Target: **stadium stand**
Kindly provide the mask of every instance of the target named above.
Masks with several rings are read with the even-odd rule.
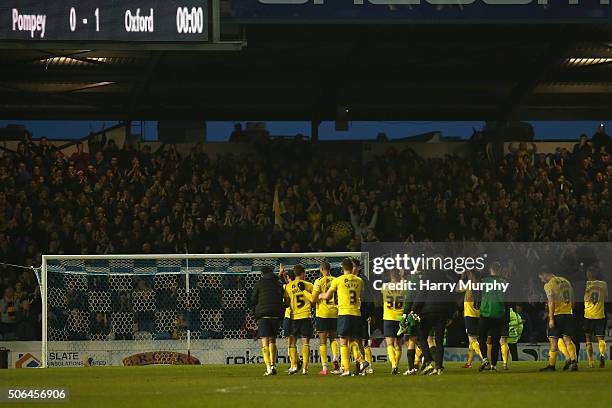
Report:
[[[602,128],[589,140],[584,134],[571,150],[561,146],[552,153],[538,153],[534,144],[510,144],[509,153],[499,160],[488,160],[487,145],[475,135],[469,144],[469,154],[430,158],[421,157],[413,150],[390,150],[363,163],[353,156],[325,154],[325,143],[313,145],[301,139],[256,147],[257,154],[209,156],[199,143],[184,155],[173,145],[137,148],[127,143],[121,148],[111,140],[95,144],[87,154],[81,146],[67,158],[44,139],[34,143],[28,138],[13,152],[4,149],[0,162],[0,258],[19,265],[40,265],[41,254],[197,253],[339,251],[358,251],[363,241],[604,241],[612,241],[612,210],[609,184],[612,179],[611,139]],[[40,338],[40,295],[33,271],[2,267],[0,285],[0,340],[30,340]],[[541,339],[544,334],[543,308],[535,299],[533,304],[520,305],[527,323],[524,336],[529,340]],[[106,323],[101,316],[98,322],[102,332]]]

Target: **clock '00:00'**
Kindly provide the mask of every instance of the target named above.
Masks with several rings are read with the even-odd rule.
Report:
[[[190,9],[187,7],[178,7],[176,17],[177,32],[183,34],[201,34],[204,30],[205,24],[203,7],[193,7]]]

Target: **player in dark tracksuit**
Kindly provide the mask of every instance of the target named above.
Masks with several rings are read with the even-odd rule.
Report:
[[[425,368],[422,374],[437,375],[441,375],[443,370],[444,346],[443,342],[445,329],[448,321],[452,316],[458,305],[451,299],[452,295],[445,289],[438,290],[419,290],[412,306],[412,313],[420,317],[419,333],[419,340],[423,352]],[[446,283],[452,281],[445,272],[434,270],[425,272],[422,277],[422,281],[428,280],[431,284]],[[436,337],[437,341],[433,357],[427,339],[432,328]]]
[[[262,344],[262,353],[266,367],[265,375],[276,375],[276,368],[277,352],[276,339],[278,334],[280,321],[283,316],[284,310],[283,285],[270,267],[264,267],[262,270],[262,278],[255,284],[251,298],[251,302],[254,307],[254,315],[257,321],[258,327],[258,336],[261,340]]]

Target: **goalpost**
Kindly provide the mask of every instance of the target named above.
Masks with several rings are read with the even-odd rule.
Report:
[[[65,367],[89,365],[198,364],[246,361],[253,362],[253,352],[249,353],[249,348],[256,350],[256,323],[251,313],[250,296],[255,283],[259,278],[262,266],[271,266],[277,272],[281,262],[289,270],[293,265],[303,264],[310,282],[318,277],[319,264],[325,260],[332,265],[332,274],[340,275],[340,263],[347,257],[360,258],[364,275],[369,276],[368,252],[334,252],[328,253],[196,254],[138,255],[43,255],[40,278],[42,305],[42,367]]]

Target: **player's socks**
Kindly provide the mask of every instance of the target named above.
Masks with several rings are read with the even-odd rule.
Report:
[[[492,344],[487,339],[487,359],[490,361],[492,357],[491,358],[492,350]]]
[[[473,342],[472,340],[471,346],[474,352],[479,356],[481,360],[484,360],[480,347],[478,340],[474,340]]]
[[[396,352],[395,347],[391,345],[387,345],[387,351],[390,364],[391,362],[392,367],[396,367],[397,366],[396,357]]]
[[[341,355],[341,360],[342,366],[344,370],[344,373],[350,373],[350,358],[349,347],[345,345],[341,345],[340,349]]]
[[[436,351],[436,347],[435,345],[430,347],[430,353],[432,357],[435,361]]]
[[[271,365],[270,358],[269,346],[262,346],[262,353],[264,361],[265,364],[267,369],[269,369]]]
[[[507,343],[503,343],[501,346],[502,357],[503,365],[506,366],[507,366],[509,354],[509,347]]]
[[[297,348],[294,346],[288,348],[289,354],[290,364],[291,368],[296,368],[297,366],[297,359],[298,361],[297,352]]]
[[[593,353],[593,346],[592,342],[586,342],[586,348],[588,363],[589,368],[591,368],[594,366]]]
[[[408,366],[410,372],[412,370],[415,368],[415,362],[416,350],[412,349],[413,350],[409,349],[407,351]]]
[[[358,342],[352,342],[351,345],[351,349],[354,361],[361,361],[362,359],[361,351],[357,343]]]
[[[573,371],[578,371],[577,354],[577,349],[575,343],[571,340],[570,339],[570,344],[568,348],[570,354],[571,360],[571,365],[570,370]]]
[[[557,343],[558,347],[558,350],[562,353],[566,360],[571,360],[570,355],[565,343],[562,338],[559,338]]]
[[[395,352],[395,362],[396,366],[399,366],[400,364],[402,354],[401,353],[401,348],[397,345],[396,344],[394,348]],[[369,361],[370,365],[372,365],[372,361]]]
[[[278,351],[276,343],[272,343],[269,345],[270,361],[272,366],[275,366],[277,362]]]
[[[576,347],[574,343],[570,339],[570,344],[567,348],[570,356],[570,359],[573,361],[577,361],[577,356]]]
[[[368,363],[371,368],[372,366],[372,353],[371,348],[370,346],[366,346],[364,349],[365,359]]]
[[[353,341],[349,343],[350,353],[354,361],[358,360],[357,359],[358,353],[358,348],[356,344],[357,343]]]
[[[563,371],[567,371],[570,367],[572,362],[572,360],[569,348],[568,348],[563,339],[564,338],[559,338],[557,343],[559,351],[561,352],[566,360],[564,365],[563,367]]]
[[[548,365],[554,367],[556,364],[558,351],[550,351],[549,349],[548,356]]]
[[[420,363],[421,358],[423,354],[421,348],[417,346],[415,351],[414,364],[416,366],[418,366]]]
[[[357,357],[361,362],[365,361],[365,347],[363,344],[363,342],[360,342],[357,347],[358,349],[358,357]],[[360,344],[362,345],[359,345]]]
[[[307,370],[308,368],[310,357],[310,345],[306,343],[302,344],[302,355],[303,365],[303,369]]]
[[[606,352],[606,341],[603,339],[599,340],[598,341],[598,345],[600,356],[605,356]]]
[[[468,347],[468,357],[466,365],[471,365],[473,361],[475,354],[472,343],[470,343]]]
[[[335,339],[331,341],[332,356],[333,360],[333,361],[337,361],[339,356],[338,353],[338,341]]]
[[[322,366],[324,370],[327,370],[327,345],[325,344],[321,344],[319,348],[321,361],[322,362]]]

